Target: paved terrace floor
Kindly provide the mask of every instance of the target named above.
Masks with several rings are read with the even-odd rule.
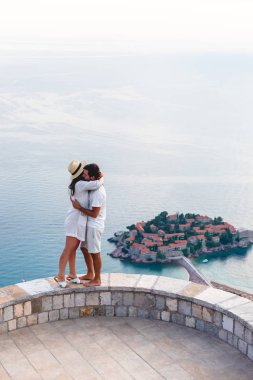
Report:
[[[195,379],[207,380],[211,379],[220,380],[253,380],[253,363],[235,349],[222,341],[199,331],[170,323],[159,321],[129,318],[89,317],[80,319],[60,321],[32,326],[1,335],[0,342],[0,380],[10,379],[31,380],[39,379],[80,380],[105,379],[111,380],[132,379],[148,380],[171,379],[178,379],[182,380]]]

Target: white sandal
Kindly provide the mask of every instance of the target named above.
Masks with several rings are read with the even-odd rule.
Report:
[[[81,284],[81,280],[77,277],[78,278],[71,278],[70,282],[76,284]]]
[[[55,276],[54,279],[59,285],[61,288],[68,288],[69,286],[68,282],[64,280],[64,281],[59,280],[58,276]]]

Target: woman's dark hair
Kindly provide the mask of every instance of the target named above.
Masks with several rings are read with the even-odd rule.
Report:
[[[97,180],[100,179],[101,175],[101,173],[98,165],[94,163],[92,163],[87,165],[83,168],[87,170],[90,177],[94,177],[96,181]]]
[[[73,179],[69,186],[70,192],[71,190],[71,195],[73,196],[75,192],[75,184],[80,181],[85,179],[83,177],[83,171],[77,178]]]

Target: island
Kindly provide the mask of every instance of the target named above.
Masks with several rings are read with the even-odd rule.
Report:
[[[151,220],[146,222],[138,222],[127,227],[127,231],[118,231],[108,241],[116,244],[116,249],[108,255],[113,257],[140,263],[149,263],[156,262],[165,263],[185,257],[197,257],[204,253],[219,252],[236,248],[244,248],[253,243],[253,231],[247,230],[239,230],[229,223],[224,221],[222,217],[210,218],[212,217],[191,213],[182,214],[184,213],[169,214],[165,210]]]

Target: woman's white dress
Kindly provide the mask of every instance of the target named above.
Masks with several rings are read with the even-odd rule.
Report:
[[[65,220],[65,224],[66,236],[74,237],[81,241],[85,241],[86,229],[87,220],[87,216],[77,209],[74,208],[71,203],[71,206],[67,213],[66,219]],[[75,194],[70,198],[78,200],[82,207],[88,208],[88,191],[98,189],[102,185],[102,181],[97,180],[95,181],[80,181],[76,183],[75,188]]]

